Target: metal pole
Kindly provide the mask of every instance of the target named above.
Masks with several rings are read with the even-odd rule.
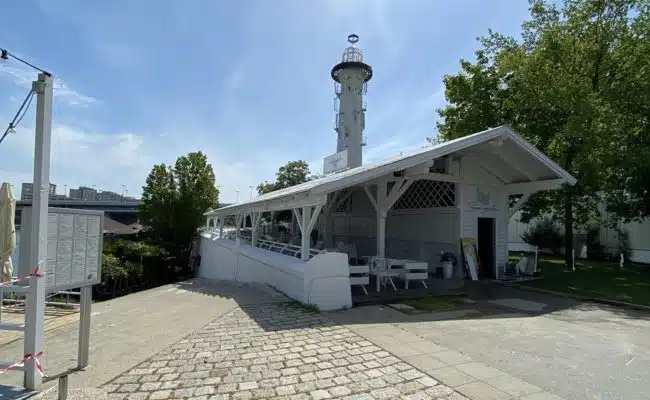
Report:
[[[58,399],[61,400],[67,400],[68,398],[68,375],[64,375],[59,378],[58,385]]]
[[[38,75],[38,80],[33,82],[33,89],[37,96],[36,113],[35,137],[34,177],[33,184],[35,189],[32,204],[32,212],[28,264],[30,269],[37,269],[41,274],[45,275],[47,268],[46,261],[50,167],[53,83],[51,76],[42,73]],[[26,300],[24,350],[26,354],[36,355],[43,351],[45,295],[45,277],[31,277],[29,284],[31,289]],[[42,378],[36,369],[36,359],[30,359],[25,362],[24,381],[25,388],[36,391],[42,383]]]
[[[81,287],[80,306],[80,319],[78,351],[78,368],[83,369],[87,367],[89,363],[89,348],[90,328],[92,297],[92,286]]]

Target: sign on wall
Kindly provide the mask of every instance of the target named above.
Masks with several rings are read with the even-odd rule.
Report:
[[[492,196],[491,192],[489,188],[484,188],[478,185],[468,185],[467,198],[467,206],[472,209],[489,210],[493,210],[497,209]]]
[[[46,264],[46,271],[45,284],[47,293],[89,286],[99,283],[101,278],[101,267],[103,244],[103,211],[59,208],[49,207],[48,214]],[[36,266],[29,265],[29,256],[31,236],[31,207],[26,207],[22,210],[21,231],[21,245],[19,251],[19,276],[24,276],[32,272]]]
[[[323,173],[328,174],[340,171],[346,169],[348,164],[348,153],[347,149],[329,156],[324,159]]]

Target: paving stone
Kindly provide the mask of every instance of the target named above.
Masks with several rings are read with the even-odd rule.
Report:
[[[140,390],[147,391],[154,391],[159,389],[162,384],[161,382],[148,382],[146,383],[145,383],[140,386]]]
[[[152,393],[151,392],[150,399],[153,400],[166,400],[170,398],[172,394],[172,390],[164,390],[160,391],[156,391]]]
[[[433,387],[429,388],[425,390],[425,393],[433,398],[444,398],[454,393],[454,390],[447,386],[439,384]]]
[[[468,397],[473,399],[490,400],[497,400],[508,399],[512,397],[506,393],[491,386],[484,382],[478,381],[463,385],[456,388],[460,393]]]
[[[458,394],[448,387],[438,383],[440,379],[432,368],[447,365],[444,360],[457,362],[466,361],[458,354],[449,351],[433,352],[438,349],[423,342],[413,346],[433,357],[428,363],[418,361],[423,357],[415,356],[406,362],[368,340],[330,321],[322,314],[312,313],[283,303],[242,306],[216,320],[106,384],[103,388],[116,398],[125,399],[130,396],[162,400],[178,398],[189,398],[194,400],[273,399],[327,399],[374,400],[396,398],[429,400]],[[454,368],[457,373],[468,377],[469,381],[454,382],[459,385],[470,383],[475,379]],[[426,375],[419,366],[432,371],[433,377]],[[503,381],[503,386],[513,383]]]
[[[312,399],[317,400],[325,399],[329,399],[332,398],[332,397],[329,392],[328,392],[325,390],[317,390],[310,393]]]

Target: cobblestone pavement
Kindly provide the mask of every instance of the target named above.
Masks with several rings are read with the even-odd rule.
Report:
[[[106,384],[104,388],[113,400],[140,399],[154,400],[175,399],[212,400],[231,399],[407,399],[418,400],[437,399],[458,400],[466,398],[386,351],[347,329],[337,325],[321,315],[290,303],[249,306],[239,308],[216,320],[143,363]]]

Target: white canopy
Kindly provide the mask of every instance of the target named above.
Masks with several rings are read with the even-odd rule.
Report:
[[[11,279],[13,274],[13,269],[11,256],[16,246],[15,213],[16,200],[13,195],[10,184],[4,182],[0,188],[0,262],[2,266],[2,271],[0,271],[0,281],[7,281]]]

